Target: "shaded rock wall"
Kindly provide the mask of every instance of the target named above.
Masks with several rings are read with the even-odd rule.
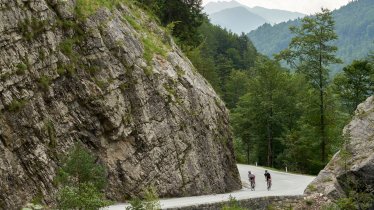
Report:
[[[108,170],[109,185],[106,192],[108,198],[119,201],[127,197],[137,195],[146,187],[155,185],[160,196],[177,196],[227,192],[242,188],[235,162],[227,110],[210,85],[198,73],[169,36],[146,14],[132,5],[122,4],[111,10],[103,9],[86,19],[78,16],[75,1],[39,0],[0,0],[0,188],[0,209],[15,209],[35,197],[42,196],[47,204],[53,203],[56,190],[53,181],[62,158],[76,142],[81,142],[98,157],[98,162],[104,164]]]

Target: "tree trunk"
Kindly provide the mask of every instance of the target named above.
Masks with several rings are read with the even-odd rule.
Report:
[[[247,164],[250,164],[249,156],[250,154],[250,145],[248,142],[247,147]]]
[[[267,127],[268,139],[268,151],[267,162],[267,166],[272,166],[273,161],[272,152],[273,154],[272,147],[272,133],[271,135],[272,131],[271,124],[269,123]]]
[[[325,125],[324,106],[324,95],[323,97],[324,92],[322,89],[320,92],[320,122],[321,140],[321,161],[324,163],[326,159],[326,142]]]
[[[361,82],[361,77],[360,75],[359,80],[355,85],[354,83],[355,89],[355,103],[353,108],[352,113],[356,110],[357,107],[361,102],[359,98],[360,98],[359,96],[360,94],[359,85]]]
[[[271,107],[270,112],[270,121],[269,119],[267,124],[268,142],[268,151],[267,166],[269,166],[273,167],[273,131],[272,124],[273,110]]]
[[[320,144],[321,150],[321,159],[322,163],[324,163],[326,159],[326,143],[325,124],[325,119],[324,100],[324,93],[323,74],[322,54],[320,51],[319,62],[319,74],[320,100],[320,122],[321,142],[321,146]],[[322,49],[322,44],[320,47],[321,51]]]

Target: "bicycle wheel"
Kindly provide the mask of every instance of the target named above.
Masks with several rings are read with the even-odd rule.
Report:
[[[253,182],[251,182],[251,191],[254,191],[255,189],[255,183]]]

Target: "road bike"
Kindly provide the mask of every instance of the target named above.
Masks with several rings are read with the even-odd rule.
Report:
[[[267,190],[269,191],[271,188],[272,184],[271,179],[268,179],[267,182]]]
[[[255,191],[255,181],[253,180],[250,181],[251,191]]]

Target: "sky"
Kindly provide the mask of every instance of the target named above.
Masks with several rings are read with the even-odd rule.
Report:
[[[242,4],[246,5],[250,7],[259,6],[271,9],[279,9],[291,11],[300,12],[306,14],[313,14],[320,11],[321,7],[330,9],[331,10],[337,9],[344,5],[348,3],[353,0],[235,0]],[[203,6],[209,2],[226,1],[231,1],[229,0],[203,0]]]

